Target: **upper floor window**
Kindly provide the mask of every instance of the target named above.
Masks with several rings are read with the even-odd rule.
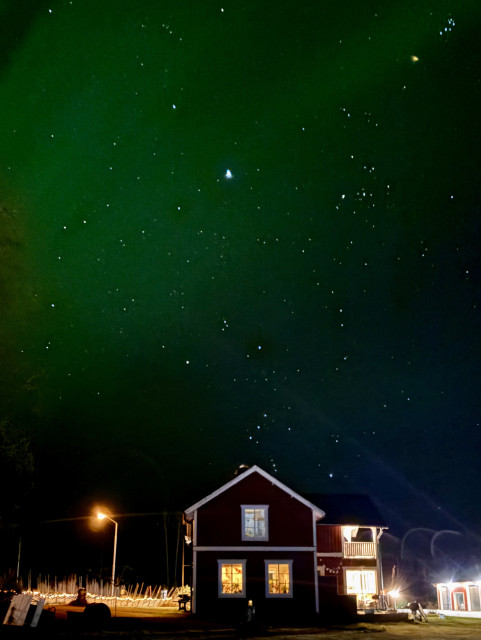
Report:
[[[242,540],[268,540],[268,505],[242,505]]]

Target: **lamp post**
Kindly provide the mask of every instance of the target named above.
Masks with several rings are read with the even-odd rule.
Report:
[[[117,545],[118,523],[114,520],[104,513],[98,511],[97,516],[99,520],[107,519],[115,525],[114,537],[113,558],[112,566],[111,589],[111,595],[114,596],[115,578],[116,557]]]

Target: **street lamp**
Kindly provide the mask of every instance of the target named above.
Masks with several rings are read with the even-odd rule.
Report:
[[[116,559],[117,543],[118,523],[103,512],[98,512],[97,515],[98,519],[101,520],[107,519],[112,522],[115,526],[114,538],[113,557],[112,567],[111,588],[111,595],[114,596],[115,576]]]

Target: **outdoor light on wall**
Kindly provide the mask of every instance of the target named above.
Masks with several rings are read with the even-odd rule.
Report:
[[[387,594],[392,598],[393,604],[393,609],[396,609],[396,603],[398,596],[399,598],[400,593],[399,589],[393,589]]]

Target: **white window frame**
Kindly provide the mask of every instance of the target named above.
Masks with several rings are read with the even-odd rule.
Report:
[[[292,559],[267,559],[269,560],[264,560],[265,564],[265,594],[266,598],[293,598],[293,573],[292,569],[293,561]],[[284,564],[289,566],[289,593],[269,593],[269,572],[268,568],[270,564]]]
[[[242,521],[241,520],[242,534],[242,541],[269,541],[269,522],[268,515],[269,505],[241,505]],[[245,513],[247,509],[258,509],[256,510],[264,509],[265,536],[247,536],[245,532]]]
[[[217,559],[218,567],[218,598],[246,598],[246,559]],[[222,566],[229,564],[238,564],[242,565],[242,591],[238,593],[223,593],[222,588]]]

